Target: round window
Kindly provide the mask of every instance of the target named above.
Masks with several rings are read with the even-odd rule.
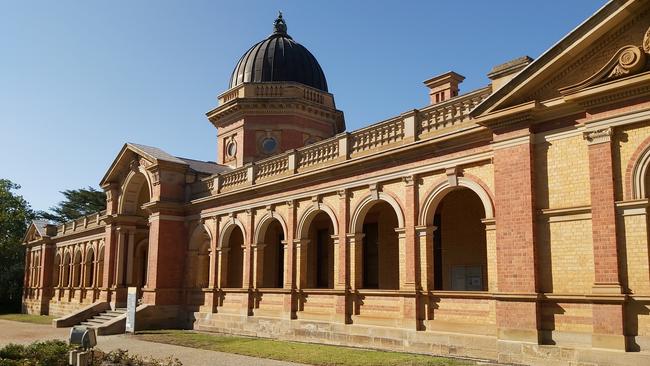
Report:
[[[237,146],[235,142],[233,141],[232,141],[227,144],[227,155],[230,157],[234,157],[237,151]]]
[[[277,141],[272,137],[267,137],[263,139],[261,144],[262,150],[265,154],[270,154],[274,152],[277,149],[278,145]]]

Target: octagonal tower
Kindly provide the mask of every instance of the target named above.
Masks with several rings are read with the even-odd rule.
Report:
[[[218,130],[217,137],[218,142],[217,163],[228,165],[234,168],[284,151],[298,148],[333,136],[345,130],[343,113],[336,109],[333,95],[329,93],[325,76],[316,58],[303,46],[296,42],[288,35],[285,21],[280,13],[274,23],[274,31],[270,36],[254,45],[241,57],[232,74],[229,89],[218,97],[218,107],[207,113],[208,118]]]

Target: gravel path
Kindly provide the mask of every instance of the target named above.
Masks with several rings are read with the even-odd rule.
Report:
[[[104,351],[109,351],[119,349],[128,349],[130,354],[136,354],[146,357],[164,358],[169,357],[178,358],[186,366],[201,366],[205,365],[214,366],[236,366],[240,365],[263,366],[283,366],[300,364],[251,357],[239,355],[157,343],[144,341],[124,335],[115,335],[98,337],[98,348]],[[10,343],[28,344],[38,340],[60,339],[67,340],[69,335],[70,328],[55,328],[45,325],[0,320],[0,347]]]

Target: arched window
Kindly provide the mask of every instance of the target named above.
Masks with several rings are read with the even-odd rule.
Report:
[[[103,286],[104,263],[104,262],[104,245],[100,246],[98,251],[97,270],[96,287],[98,288],[102,288]]]
[[[243,285],[243,280],[244,238],[242,230],[236,225],[234,225],[229,234],[225,236],[224,248],[228,251],[225,255],[227,259],[226,264],[226,272],[225,287],[230,288],[241,288]]]
[[[375,289],[399,289],[399,250],[398,235],[396,231],[398,227],[398,220],[395,212],[391,205],[382,200],[377,200],[367,212],[363,220],[362,279],[362,288]]]
[[[52,270],[52,279],[51,284],[52,282],[53,287],[60,287],[61,285],[60,271],[61,263],[61,254],[57,253],[54,260]]]
[[[81,274],[82,258],[81,251],[77,250],[75,253],[73,264],[73,276],[72,287],[77,288],[81,286]]]
[[[307,245],[308,250],[307,257],[307,276],[306,283],[308,288],[334,288],[334,247],[332,237],[334,233],[334,227],[331,219],[328,214],[323,211],[318,211],[307,229],[309,241]]]
[[[485,227],[481,220],[485,217],[485,210],[481,199],[471,190],[467,188],[458,188],[447,193],[437,206],[433,220],[433,225],[437,228],[433,233],[434,289],[449,291],[484,291],[488,290],[487,271],[487,251]]]
[[[71,256],[69,251],[65,253],[65,254],[62,268],[63,272],[61,284],[61,287],[70,287],[71,285],[71,278],[70,274],[71,268]]]
[[[283,246],[284,236],[283,227],[277,219],[273,219],[266,228],[263,241],[263,254],[262,258],[263,266],[263,270],[261,282],[258,286],[264,288],[282,288],[284,283],[284,250]]]
[[[87,288],[94,286],[95,262],[95,256],[93,248],[89,248],[86,257],[84,265],[84,282],[83,286]]]

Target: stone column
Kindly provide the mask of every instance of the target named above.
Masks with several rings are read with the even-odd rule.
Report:
[[[419,284],[424,291],[434,291],[434,281],[433,277],[434,271],[434,265],[433,240],[437,227],[433,226],[416,226],[415,230],[418,242],[419,258],[421,258],[419,268],[419,274],[420,282]]]
[[[116,262],[117,269],[115,272],[115,280],[114,282],[116,287],[124,287],[125,271],[125,252],[126,248],[125,237],[125,231],[121,226],[116,228],[117,237],[117,241]]]
[[[131,286],[134,284],[133,278],[134,264],[135,236],[135,228],[129,228],[128,233],[128,238],[126,254],[126,282],[125,280],[126,285]]]
[[[347,237],[348,245],[350,249],[350,288],[353,290],[357,290],[363,287],[363,243],[364,233],[355,233],[353,234],[348,234]]]
[[[296,252],[296,287],[299,289],[303,289],[308,287],[307,278],[308,255],[308,251],[310,240],[308,239],[298,239],[294,241]]]
[[[624,307],[619,272],[619,257],[617,248],[615,195],[611,138],[612,128],[605,128],[585,132],[584,137],[588,145],[589,169],[591,192],[593,253],[594,257],[594,284],[592,288],[592,293],[603,298],[612,298],[604,303],[593,304],[593,326],[592,343],[593,347],[625,350],[624,323]]]
[[[223,247],[221,242],[218,251],[218,270],[217,287],[222,288],[227,287],[228,262],[228,258],[230,247]]]
[[[209,220],[210,225],[212,232],[212,237],[210,243],[210,258],[209,281],[209,287],[214,289],[215,288],[220,287],[219,276],[219,257],[218,248],[219,226],[216,217]]]
[[[404,268],[400,270],[400,290],[414,290],[422,285],[416,279],[417,273],[416,269],[418,265],[419,259],[418,253],[416,249],[416,228],[419,208],[417,182],[417,176],[407,176],[402,178],[405,185],[405,223],[403,233],[397,233],[405,238],[400,239],[400,253],[404,254],[404,259],[399,261]]]
[[[335,255],[335,289],[344,290],[348,288],[350,283],[347,259],[347,229],[349,222],[349,201],[347,195],[347,190],[338,190],[339,200],[339,205],[337,214],[338,220],[338,240],[336,241],[334,257]]]
[[[286,289],[292,289],[291,293],[284,296],[283,303],[283,318],[292,319],[296,318],[297,302],[297,294],[293,290],[296,286],[295,275],[296,277],[295,254],[293,244],[293,240],[296,236],[296,205],[294,200],[289,200],[287,203],[288,210],[287,231],[287,235],[284,241],[282,241],[284,258],[284,282],[283,287]]]
[[[487,262],[487,292],[496,292],[498,287],[497,276],[497,259],[496,236],[496,224],[494,219],[483,219],[482,222],[485,226]]]
[[[117,239],[119,234],[115,229],[115,225],[110,222],[108,222],[105,229],[105,240],[102,285],[106,289],[101,292],[100,299],[103,301],[115,301],[112,297],[112,291],[111,289],[115,287],[117,250]]]
[[[496,230],[498,292],[496,305],[497,325],[497,335],[499,342],[499,352],[510,353],[507,341],[527,342],[535,344],[539,344],[539,319],[536,282],[535,200],[532,134],[528,128],[504,123],[495,134],[493,145],[494,155],[496,220],[500,223]]]
[[[254,258],[253,265],[253,282],[252,287],[256,289],[260,288],[263,284],[264,264],[264,256],[265,244],[263,243],[252,244],[253,258]]]

